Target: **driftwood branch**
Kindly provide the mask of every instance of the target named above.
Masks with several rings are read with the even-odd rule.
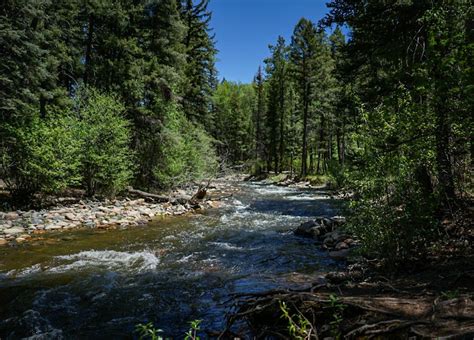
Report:
[[[464,336],[474,334],[474,302],[469,295],[463,295],[458,298],[443,301],[434,297],[400,296],[381,295],[377,296],[363,295],[354,295],[352,296],[339,296],[337,302],[349,308],[344,313],[344,324],[339,330],[345,338],[371,337],[386,334],[392,334],[402,331],[426,337],[435,337],[447,335]],[[315,319],[318,324],[310,325],[315,329],[320,329],[325,324],[329,323],[334,312],[331,306],[331,299],[329,293],[293,292],[278,290],[264,293],[241,295],[234,305],[237,311],[229,316],[228,323],[229,328],[237,320],[245,320],[255,329],[272,330],[276,331],[285,329],[286,325],[280,325],[274,321],[278,320],[279,306],[279,301],[285,301],[289,305],[293,305],[298,313],[309,320],[309,315],[316,315]],[[359,324],[361,319],[366,320],[364,325]]]
[[[170,201],[170,197],[161,195],[154,194],[139,190],[130,187],[126,189],[130,195],[141,197],[150,200],[161,203],[165,203]]]

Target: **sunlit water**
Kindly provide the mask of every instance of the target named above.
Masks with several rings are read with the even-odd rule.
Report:
[[[180,336],[191,320],[203,319],[203,328],[222,330],[231,294],[263,291],[276,288],[301,288],[318,279],[319,274],[339,266],[318,249],[311,240],[294,236],[292,231],[297,225],[313,216],[332,216],[337,214],[337,204],[322,190],[305,190],[256,184],[236,184],[242,189],[230,199],[227,207],[214,210],[202,215],[157,220],[148,226],[121,230],[83,230],[54,234],[16,249],[0,247],[0,339],[14,339],[37,335],[36,339],[73,338],[133,338],[135,325],[151,321],[168,335]]]

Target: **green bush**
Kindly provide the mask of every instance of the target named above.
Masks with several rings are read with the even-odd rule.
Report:
[[[155,167],[154,172],[155,177],[162,189],[180,185],[192,181],[200,181],[215,174],[218,165],[217,160],[213,146],[213,140],[205,132],[202,128],[188,121],[178,109],[173,109],[168,112],[164,126],[161,134],[162,138],[162,142],[160,150],[161,155],[159,164]]]
[[[332,160],[328,162],[328,170],[330,178],[330,183],[332,187],[337,188],[342,188],[347,184],[348,178],[348,173],[344,165],[342,165],[337,161],[339,160]]]
[[[133,154],[130,148],[131,134],[130,123],[123,117],[124,107],[116,97],[101,93],[93,89],[83,89],[76,100],[76,108],[79,118],[79,135],[82,142],[80,155],[82,182],[87,191],[88,195],[100,194],[113,195],[122,190],[127,186],[133,174]]]
[[[53,115],[45,120],[34,116],[28,123],[16,128],[11,126],[7,127],[10,136],[8,145],[4,144],[1,161],[2,176],[15,199],[26,200],[33,194],[39,191],[49,193],[55,193],[80,182],[80,161],[78,157],[82,142],[77,135],[77,120],[71,116]]]
[[[428,138],[415,139],[409,143],[398,143],[400,132],[410,129],[415,114],[414,105],[410,98],[402,97],[399,102],[399,110],[404,120],[400,120],[392,114],[390,107],[383,105],[371,110],[363,110],[364,120],[359,128],[361,132],[358,142],[365,147],[355,150],[358,161],[351,170],[351,185],[356,195],[351,204],[349,225],[352,231],[360,238],[363,250],[370,255],[387,259],[390,264],[400,264],[409,259],[423,256],[431,243],[437,236],[436,219],[437,197],[432,187],[430,175],[432,171],[435,156]],[[396,147],[386,144],[391,140]]]

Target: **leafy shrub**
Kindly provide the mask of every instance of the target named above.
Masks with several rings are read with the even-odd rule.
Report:
[[[97,193],[113,195],[126,187],[133,174],[133,154],[130,149],[131,133],[129,122],[123,117],[124,107],[116,97],[104,94],[92,89],[83,89],[76,100],[76,107],[79,117],[79,136],[82,141],[80,156],[82,180],[89,196]]]
[[[1,162],[2,176],[6,181],[7,185],[16,200],[26,200],[34,193],[40,191],[50,193],[58,192],[69,186],[78,184],[81,178],[79,173],[80,165],[79,155],[81,148],[82,142],[77,135],[77,120],[69,115],[53,115],[45,120],[33,116],[29,123],[16,128],[11,126],[7,127],[11,143],[4,145]]]
[[[160,186],[166,188],[177,186],[190,181],[199,181],[209,176],[214,175],[217,169],[217,158],[212,144],[213,140],[205,133],[203,129],[188,121],[178,110],[175,109],[168,112],[167,118],[161,134],[162,138],[161,151],[161,159],[154,171],[155,176]]]
[[[402,132],[408,134],[415,119],[414,105],[410,98],[402,97],[399,101],[399,111],[403,112],[401,121],[393,115],[390,107],[383,105],[369,111],[363,110],[363,122],[359,128],[362,132],[359,137],[359,141],[364,147],[357,151],[358,164],[352,168],[351,183],[352,188],[357,194],[351,205],[349,227],[361,239],[363,250],[373,256],[389,259],[388,263],[394,265],[412,257],[420,257],[425,253],[430,243],[437,236],[436,221],[436,195],[433,191],[430,176],[434,161],[434,153],[428,138],[420,138],[406,139],[410,142],[400,142],[399,137]],[[420,125],[426,123],[416,122]]]
[[[330,183],[332,187],[336,188],[340,188],[344,187],[347,183],[348,179],[348,174],[346,169],[344,165],[342,165],[336,160],[332,160],[328,162],[328,168],[330,179]]]

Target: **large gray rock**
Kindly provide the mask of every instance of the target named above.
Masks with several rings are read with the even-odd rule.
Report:
[[[62,229],[62,226],[61,225],[53,224],[49,224],[45,226],[45,230],[49,231]]]
[[[300,236],[316,238],[322,233],[321,226],[320,224],[313,220],[302,223],[299,227],[298,225],[297,229],[294,232],[295,234]]]

